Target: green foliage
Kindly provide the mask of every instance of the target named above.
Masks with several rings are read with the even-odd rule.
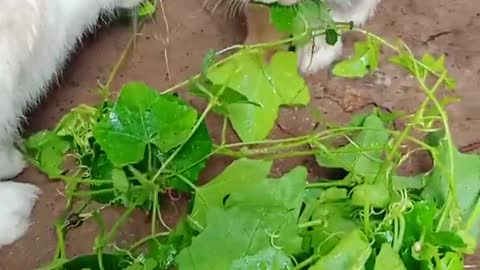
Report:
[[[306,105],[310,99],[309,89],[303,78],[298,75],[297,68],[297,59],[295,54],[291,52],[279,52],[274,55],[270,63],[266,64],[263,50],[242,50],[234,57],[229,61],[209,71],[207,75],[208,79],[212,81],[214,85],[226,85],[247,98],[251,102],[229,104],[225,106],[229,118],[236,132],[243,141],[253,141],[265,139],[269,134],[275,123],[278,115],[280,105]]]
[[[345,77],[365,77],[379,66],[380,47],[391,48],[398,54],[390,60],[411,73],[428,97],[412,115],[383,112],[379,109],[353,117],[349,125],[298,137],[266,139],[275,123],[281,106],[306,105],[310,100],[309,89],[304,79],[298,74],[296,56],[293,52],[279,51],[267,63],[263,49],[266,45],[250,46],[216,63],[217,52],[210,51],[203,61],[201,73],[162,94],[143,83],[133,82],[121,87],[117,100],[107,100],[95,107],[81,105],[65,115],[54,129],[37,132],[25,140],[24,149],[30,161],[51,178],[64,181],[68,212],[78,205],[87,205],[55,223],[58,245],[54,260],[46,269],[126,269],[130,270],[203,269],[261,270],[320,269],[443,269],[458,270],[463,268],[463,255],[474,252],[480,228],[480,185],[480,156],[460,153],[454,146],[444,106],[450,99],[438,100],[436,94],[440,86],[454,89],[455,83],[444,67],[444,57],[437,59],[427,54],[418,61],[406,47],[398,48],[366,31],[367,40],[356,44],[354,56],[334,67],[334,74]],[[331,44],[336,42],[336,32],[328,19],[318,19],[319,8],[323,10],[323,2],[311,0],[289,9],[275,5],[271,5],[273,22],[278,28],[295,36],[306,31],[307,37],[320,27]],[[94,253],[70,259],[65,252],[65,235],[74,224],[72,216],[82,221],[93,217],[98,224],[99,232],[93,247]],[[277,178],[272,178],[271,172],[276,160],[313,154],[319,166],[345,170],[344,179],[308,181],[306,168],[299,166]],[[171,194],[172,190],[182,193],[193,192],[189,213],[169,232],[157,233],[161,217],[160,194]],[[151,234],[126,248],[113,245],[116,235],[133,211],[138,208],[150,212]],[[227,121],[223,127],[220,142],[213,144],[205,119],[210,112],[218,113],[231,123],[242,142],[228,143],[226,135]],[[414,152],[429,151],[435,164],[428,172],[416,175],[398,175],[398,169]],[[203,185],[196,184],[210,156],[222,155],[236,158],[228,167]],[[208,100],[207,108],[200,113],[178,96],[166,93],[188,85],[190,93]],[[113,204],[127,208],[108,231],[100,211]],[[91,212],[85,212],[92,199],[104,205]],[[391,124],[400,119],[406,122],[405,129],[398,130]],[[340,138],[346,143],[336,148]]]
[[[365,42],[359,42],[355,43],[354,51],[354,55],[348,59],[335,65],[332,71],[334,75],[341,77],[354,78],[358,78],[363,77],[368,74],[376,70],[379,64],[379,50],[381,45],[380,42],[375,39],[369,37]]]
[[[180,100],[173,96],[159,95],[154,90],[143,84],[139,83],[129,83],[123,87],[116,103],[113,107],[109,114],[104,117],[93,129],[94,136],[98,143],[105,152],[114,165],[120,167],[131,164],[137,163],[143,159],[145,155],[145,149],[147,145],[152,144],[164,153],[186,142],[195,123],[197,118],[197,112],[191,107],[185,104]],[[171,119],[177,120],[172,122]]]

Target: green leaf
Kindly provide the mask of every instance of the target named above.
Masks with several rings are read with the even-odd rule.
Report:
[[[233,261],[232,265],[230,270],[286,270],[295,269],[289,256],[282,251],[272,247],[259,251],[256,255],[248,256]]]
[[[199,190],[195,202],[194,209],[199,209],[203,211],[193,211],[192,216],[196,219],[207,216],[202,225],[204,229],[200,234],[192,240],[192,245],[181,252],[177,258],[179,269],[230,269],[234,261],[250,256],[254,256],[261,251],[272,246],[279,248],[287,254],[295,254],[300,251],[302,241],[297,231],[297,220],[301,208],[307,173],[305,168],[299,167],[291,171],[279,179],[271,179],[256,177],[245,178],[245,176],[257,175],[260,166],[260,174],[267,175],[270,169],[271,163],[263,161],[251,161],[243,159],[236,162],[229,167],[218,177]],[[257,174],[252,174],[251,170],[257,170]],[[209,205],[205,206],[205,201],[210,201]],[[214,258],[211,254],[215,254]]]
[[[235,161],[230,165],[220,174],[210,182],[198,188],[195,197],[192,213],[198,223],[202,225],[206,225],[206,213],[209,208],[221,208],[225,197],[238,189],[247,188],[252,189],[250,185],[258,181],[265,179],[270,171],[272,165],[271,161],[240,159]]]
[[[417,241],[421,238],[421,236],[427,233],[433,232],[434,226],[435,215],[437,211],[435,205],[430,202],[425,201],[421,201],[415,203],[412,211],[405,215],[405,222],[406,226],[404,238],[404,247],[411,247]]]
[[[283,32],[291,34],[295,32],[295,20],[297,17],[298,9],[287,6],[276,4],[270,6],[270,17],[272,24],[279,32]]]
[[[383,244],[381,247],[380,251],[376,258],[374,269],[375,270],[407,270],[407,269],[404,265],[398,253],[388,244]]]
[[[24,146],[31,159],[30,159],[38,169],[45,173],[51,178],[58,178],[64,171],[61,167],[65,159],[65,154],[71,149],[71,142],[67,139],[57,135],[50,131],[41,131],[31,136],[24,142]]]
[[[449,191],[449,175],[452,174],[455,185],[456,193],[461,214],[466,221],[474,210],[480,191],[480,171],[477,169],[480,168],[480,156],[475,154],[472,155],[460,153],[455,146],[451,146],[453,159],[450,159],[449,144],[446,138],[438,133],[432,133],[426,140],[436,148],[437,154],[434,159],[434,167],[426,177],[426,186],[422,193],[423,197],[435,203],[438,207],[442,207],[446,203]]]
[[[151,143],[158,147],[162,152],[166,152],[186,141],[197,118],[197,113],[195,109],[185,104],[174,96],[160,95],[154,90],[142,83],[129,83],[122,88],[118,100],[110,113],[95,126],[93,133],[95,138],[114,165],[118,167],[136,163],[143,159],[146,145]]]
[[[220,66],[209,71],[208,78],[216,85],[226,85],[245,96],[249,101],[261,105],[259,106],[248,104],[231,104],[226,107],[229,118],[236,132],[243,141],[261,140],[266,138],[269,134],[274,125],[278,115],[279,106],[284,105],[304,105],[308,103],[310,98],[308,87],[303,78],[298,74],[297,65],[297,59],[295,53],[282,51],[275,54],[269,64],[265,64],[265,56],[263,50],[243,50],[230,60]]]
[[[379,59],[380,49],[381,45],[379,41],[369,37],[365,42],[359,42],[355,43],[354,48],[355,51],[352,57],[337,64],[335,66],[332,71],[334,75],[341,77],[354,78],[358,78],[363,77],[369,73],[374,72],[377,68],[379,63]]]
[[[325,33],[326,39],[326,43],[329,45],[335,45],[337,42],[339,38],[339,35],[335,29],[327,29]]]
[[[151,16],[155,13],[156,9],[156,5],[157,1],[153,1],[153,4],[151,1],[147,0],[146,0],[141,3],[140,7],[138,7],[137,12],[138,16],[140,17]]]
[[[354,230],[343,237],[333,250],[326,255],[320,258],[314,265],[309,268],[309,270],[329,270],[334,269],[351,270],[362,269],[370,256],[372,250],[366,236],[359,230]]]
[[[383,151],[382,146],[386,147],[390,136],[388,131],[385,127],[381,118],[374,114],[370,114],[364,118],[361,126],[366,129],[360,130],[356,135],[352,137],[352,142],[345,146],[333,150],[326,149],[319,151],[316,155],[317,162],[320,166],[332,168],[342,168],[348,171],[362,176],[371,175],[376,175],[383,161],[382,155]]]
[[[426,79],[430,74],[431,76],[433,72],[438,77],[445,72],[446,74],[444,84],[450,89],[456,89],[457,85],[455,80],[448,72],[445,66],[445,56],[443,55],[437,59],[428,53],[423,56],[419,63],[417,63],[415,57],[408,51],[403,51],[397,55],[390,58],[389,61],[402,67],[406,69],[409,73],[422,79]]]
[[[57,125],[54,131],[58,136],[67,137],[71,137],[74,145],[77,149],[77,151],[83,155],[87,153],[91,152],[91,144],[89,140],[93,137],[92,131],[93,127],[97,124],[97,115],[98,111],[96,108],[85,105],[82,104],[72,109],[70,112],[63,116],[59,123]]]
[[[441,259],[442,267],[441,269],[448,270],[463,270],[464,268],[463,258],[457,253],[451,252],[447,252],[443,258]]]
[[[385,183],[381,183],[368,184],[366,183],[355,186],[352,191],[352,196],[351,201],[352,205],[360,206],[369,205],[375,208],[386,208],[391,202],[390,191],[388,187]]]
[[[215,97],[216,97],[218,104],[212,109],[215,111],[224,115],[228,115],[228,109],[226,106],[230,104],[248,104],[261,107],[261,105],[251,101],[244,95],[233,89],[222,85],[213,85],[209,82],[199,83],[201,82],[195,82],[195,84],[189,89],[191,93],[197,96],[210,100]]]
[[[319,254],[325,254],[331,251],[339,242],[343,237],[345,235],[357,229],[360,225],[357,220],[353,219],[352,220],[353,210],[352,206],[347,203],[349,202],[335,202],[326,203],[319,199],[317,202],[313,202],[313,212],[311,220],[322,221],[320,226],[316,226],[308,233],[311,237],[311,247],[315,250],[317,250]]]
[[[212,147],[212,141],[205,123],[202,123],[188,141],[184,144],[182,148],[171,161],[168,166],[168,169],[176,173],[181,175],[192,183],[196,183],[198,180],[200,172],[205,168],[207,159],[204,158],[211,153]],[[180,191],[187,191],[191,190],[190,186],[185,183],[178,176],[174,176],[168,179],[168,186]],[[171,153],[167,154],[158,153],[158,157],[161,162],[163,162],[169,157]]]
[[[192,245],[181,251],[176,259],[179,269],[187,270],[191,269],[200,270],[217,270],[230,269],[233,262],[246,256],[253,256],[262,250],[269,247],[273,243],[286,252],[292,251],[290,246],[283,246],[296,237],[300,240],[296,245],[295,249],[300,249],[301,239],[296,233],[296,220],[291,220],[288,209],[267,209],[234,207],[226,209],[209,209],[206,228],[196,237],[192,241]]]
[[[466,245],[463,240],[459,235],[454,232],[450,231],[441,231],[437,232],[432,232],[428,234],[427,235],[426,241],[427,241],[433,245],[440,247],[457,248],[462,248],[466,247]]]
[[[90,168],[91,179],[104,180],[105,183],[91,184],[90,187],[91,190],[104,190],[104,192],[92,195],[92,199],[100,203],[105,204],[109,203],[114,200],[116,196],[114,191],[106,192],[107,189],[113,189],[113,172],[114,168],[113,164],[109,161],[104,152],[100,152],[92,156],[92,155],[87,156],[82,159],[82,163],[86,166]]]

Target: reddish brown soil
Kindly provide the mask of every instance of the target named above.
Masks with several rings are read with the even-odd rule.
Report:
[[[367,28],[388,38],[400,37],[416,52],[447,53],[448,67],[459,82],[458,93],[463,102],[450,108],[451,125],[458,145],[463,146],[480,140],[480,88],[480,2],[469,0],[385,0]],[[142,80],[159,89],[165,89],[197,73],[204,53],[211,48],[220,48],[243,41],[244,35],[243,24],[239,20],[228,20],[220,15],[213,16],[201,8],[201,0],[174,0],[165,3],[171,33],[169,37],[170,44],[167,48],[171,74],[167,74],[164,58],[165,41],[165,28],[159,16],[156,23],[149,23],[144,27],[142,36],[138,36],[135,53],[129,57],[114,83],[114,89],[131,80]],[[346,122],[353,111],[373,102],[392,109],[413,111],[422,99],[422,95],[415,86],[415,82],[404,73],[386,64],[381,70],[390,77],[391,83],[389,87],[376,83],[374,77],[350,81],[330,77],[324,72],[310,78],[314,99],[309,109],[283,110],[278,127],[272,136],[281,136],[306,133],[314,127],[314,120],[311,116],[312,107],[323,113],[326,118],[339,122]],[[113,64],[118,58],[132,33],[127,27],[116,25],[104,28],[93,36],[72,60],[60,81],[60,86],[53,89],[48,97],[29,119],[28,132],[52,127],[69,109],[81,103],[94,104],[99,101],[98,97],[89,91],[97,85],[97,81],[105,81]],[[52,225],[55,219],[63,209],[64,201],[61,195],[62,183],[51,182],[32,168],[20,176],[18,180],[34,183],[42,189],[43,193],[33,215],[33,223],[27,235],[14,244],[0,250],[0,270],[25,270],[34,269],[49,262],[55,250],[56,241]],[[89,221],[69,233],[68,250],[70,256],[90,252],[96,232],[95,223]],[[120,243],[141,237],[149,229],[143,213],[137,213],[130,220],[120,236]],[[171,226],[184,207],[165,202],[166,222]],[[228,161],[219,158],[209,161],[209,166],[204,175],[205,180],[219,172]],[[311,165],[311,159],[278,162],[275,172],[279,172],[300,163]],[[109,209],[105,215],[110,224],[122,213],[119,209]],[[218,134],[220,127],[217,119],[211,118],[208,122],[212,135]],[[359,38],[355,35],[347,35],[347,44]],[[320,172],[317,167],[313,169],[312,174]]]

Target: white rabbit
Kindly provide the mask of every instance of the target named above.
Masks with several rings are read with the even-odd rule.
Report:
[[[38,102],[46,93],[50,82],[62,69],[63,64],[84,34],[89,31],[93,30],[100,14],[113,14],[114,8],[132,8],[138,5],[142,0],[0,0],[0,181],[13,178],[22,172],[26,165],[22,155],[14,145],[19,137],[19,132],[24,113]],[[40,191],[35,185],[13,182],[0,182],[0,247],[12,243],[24,234],[29,226],[29,217]]]
[[[267,12],[260,7],[249,4],[253,2],[272,3],[276,2],[281,5],[292,5],[304,1],[302,0],[226,0],[231,2],[226,4],[231,8],[238,9],[245,7],[248,29],[246,43],[253,43],[270,42],[274,39],[280,36],[270,24]],[[343,45],[341,39],[333,46],[327,44],[324,36],[318,36],[312,41],[297,49],[300,71],[305,74],[311,74],[328,67],[341,56]],[[366,22],[374,13],[377,6],[381,0],[324,0],[330,9],[330,13],[334,21],[339,22],[348,22],[353,21],[355,26],[363,26]]]

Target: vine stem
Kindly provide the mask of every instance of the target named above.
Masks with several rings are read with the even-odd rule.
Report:
[[[164,237],[169,236],[170,232],[163,232],[159,233],[153,234],[141,239],[133,244],[129,249],[131,251],[132,251],[138,248],[150,240],[161,237]]]
[[[316,219],[318,220],[314,220],[299,224],[297,225],[298,229],[303,229],[311,227],[320,226],[324,224],[325,223],[324,220],[320,219]]]
[[[106,236],[104,239],[104,244],[107,244],[111,242],[116,235],[118,230],[129,217],[133,212],[135,209],[135,207],[133,206],[129,206],[126,211],[124,211],[122,215],[120,217],[115,223],[112,227],[110,231]]]

